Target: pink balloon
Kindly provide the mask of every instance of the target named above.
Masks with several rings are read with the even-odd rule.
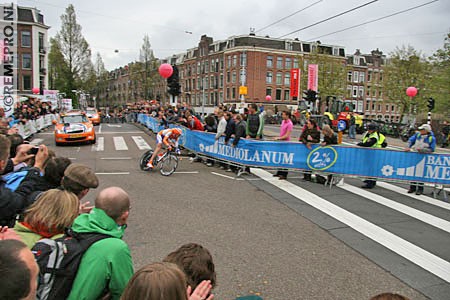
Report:
[[[266,95],[265,99],[268,101],[271,101],[272,99],[271,95]]]
[[[164,78],[169,78],[173,73],[173,69],[171,65],[166,63],[162,64],[161,64],[159,68],[159,74]]]
[[[417,94],[417,88],[413,87],[408,87],[406,90],[406,92],[407,96],[412,97],[416,96]]]
[[[35,94],[39,94],[40,92],[40,88],[36,87],[32,88],[32,93]]]

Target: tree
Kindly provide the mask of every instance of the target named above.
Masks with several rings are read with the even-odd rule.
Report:
[[[307,90],[307,84],[308,64],[318,64],[318,90],[319,108],[321,107],[322,103],[326,98],[326,96],[334,96],[338,98],[344,97],[345,93],[346,72],[345,61],[345,57],[340,57],[332,56],[331,53],[324,52],[322,47],[318,45],[308,56],[302,57],[301,66],[301,71],[303,75],[301,77],[301,83],[302,89]]]
[[[429,87],[431,71],[429,64],[420,52],[416,50],[411,46],[401,48],[397,48],[390,54],[390,58],[384,70],[383,90],[387,96],[389,103],[394,103],[400,107],[400,121],[405,114],[412,111],[414,114],[414,105],[416,111],[425,110],[426,99],[430,98]],[[406,93],[406,89],[411,86],[418,88],[418,94],[413,99],[413,103]]]
[[[147,34],[143,39],[143,44],[140,50],[140,54],[139,61],[134,63],[130,67],[130,79],[135,83],[134,86],[137,89],[133,92],[137,95],[140,95],[143,99],[148,99],[154,96],[153,94],[152,87],[155,82],[157,74],[157,67],[158,63],[151,48],[150,40]]]
[[[100,53],[97,52],[96,57],[94,64],[93,70],[95,75],[96,84],[93,88],[92,92],[91,92],[96,98],[97,103],[99,103],[100,97],[101,92],[105,90],[107,88],[108,80],[108,73],[106,69],[102,58],[100,54]]]
[[[69,68],[65,60],[58,43],[54,38],[50,38],[50,50],[48,58],[49,80],[49,87],[53,90],[57,90],[65,92],[67,91],[67,87],[66,83],[68,78],[69,72]]]
[[[61,17],[62,24],[61,29],[56,35],[55,39],[68,67],[66,94],[76,100],[76,98],[72,91],[81,88],[84,81],[88,80],[92,72],[91,51],[89,45],[81,33],[82,26],[77,23],[74,6],[71,3],[66,9],[65,13]]]
[[[444,45],[442,49],[438,49],[430,58],[433,77],[433,79],[430,83],[431,88],[430,88],[432,96],[436,99],[436,112],[441,112],[444,116],[448,116],[450,113],[449,99],[450,89],[449,85],[450,81],[450,33],[448,33],[444,41]]]

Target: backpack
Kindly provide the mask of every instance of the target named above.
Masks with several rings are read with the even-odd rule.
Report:
[[[71,229],[67,229],[64,236],[55,240],[51,239],[41,239],[33,246],[32,251],[38,264],[40,269],[37,293],[37,299],[43,300],[50,299],[66,299],[69,295],[83,255],[91,245],[100,240],[112,236],[96,233],[74,233]]]

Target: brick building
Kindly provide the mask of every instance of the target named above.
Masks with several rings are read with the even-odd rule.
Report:
[[[347,76],[347,90],[346,99],[352,101],[358,113],[363,113],[366,118],[380,120],[388,122],[400,122],[400,112],[397,105],[390,103],[383,92],[383,69],[386,64],[386,57],[383,52],[377,49],[368,54],[361,54],[358,48],[353,55],[347,56],[348,75]]]
[[[44,17],[37,8],[19,7],[18,8],[18,15],[17,34],[18,40],[17,44],[18,62],[17,76],[18,78],[18,94],[31,94],[32,88],[37,87],[45,90],[48,86],[48,77],[47,73],[49,44],[48,43],[48,30],[50,27],[44,24]]]
[[[182,87],[182,93],[179,100],[187,102],[199,109],[204,98],[204,105],[209,112],[218,103],[234,103],[249,102],[268,103],[266,96],[271,95],[270,104],[282,104],[295,106],[299,103],[290,94],[290,71],[294,68],[306,69],[308,54],[316,51],[321,54],[335,57],[339,60],[343,60],[345,56],[344,48],[339,46],[325,45],[314,42],[303,42],[296,39],[278,39],[267,37],[262,37],[251,34],[247,35],[234,36],[222,41],[215,41],[210,37],[203,35],[197,47],[187,50],[182,59],[178,58],[178,67],[180,71],[180,83]],[[301,89],[306,89],[306,73],[302,73],[301,80]],[[247,86],[247,95],[240,94],[240,86]]]

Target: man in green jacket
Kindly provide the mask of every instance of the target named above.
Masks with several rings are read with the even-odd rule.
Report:
[[[83,256],[68,299],[71,300],[78,300],[97,299],[109,293],[110,299],[119,299],[126,285],[133,274],[133,266],[130,251],[127,245],[122,239],[126,226],[130,208],[130,200],[128,194],[122,189],[118,187],[110,187],[101,191],[98,195],[95,201],[95,208],[88,214],[82,214],[75,220],[72,228],[74,232],[81,233],[100,233],[112,236],[96,242],[87,250]]]

